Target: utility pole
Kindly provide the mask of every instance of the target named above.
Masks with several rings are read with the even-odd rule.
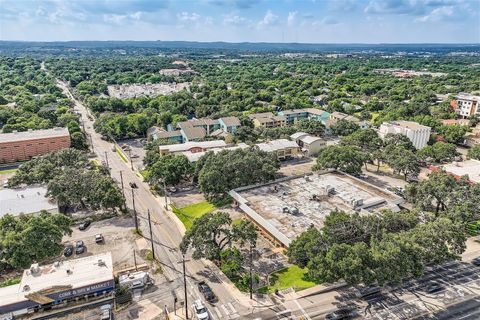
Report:
[[[107,167],[109,168],[109,164],[107,151],[105,151],[105,158]]]
[[[129,158],[131,163],[131,170],[134,171],[133,162],[131,155],[131,149],[128,149]]]
[[[135,222],[135,226],[137,234],[139,233],[137,217],[137,214],[135,206],[134,194],[134,190],[132,187],[131,191],[132,189],[132,200],[134,215]]]
[[[163,179],[164,192],[165,202],[165,210],[168,210],[168,206],[167,189],[165,179]]]
[[[150,212],[148,208],[147,212],[148,216],[149,229],[150,231],[151,247],[152,254],[154,261],[155,259],[154,243],[153,236],[151,223]]]
[[[124,182],[123,184],[123,173],[124,172],[120,171],[120,177],[121,181],[122,193],[125,200]]]
[[[135,250],[133,250],[133,254],[134,260],[135,270],[138,271],[137,264],[136,255]]]
[[[254,245],[250,244],[250,299],[253,299],[253,246]]]
[[[187,320],[188,318],[188,309],[187,292],[186,276],[185,265],[185,256],[186,255],[182,254],[183,273],[184,286],[184,290],[185,308],[185,316]]]

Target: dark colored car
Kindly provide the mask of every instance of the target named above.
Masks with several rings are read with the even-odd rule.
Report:
[[[198,283],[198,288],[199,290],[203,295],[206,300],[211,303],[216,301],[217,299],[217,298],[207,283],[203,281],[202,281]]]
[[[438,283],[430,283],[426,288],[425,292],[431,294],[439,292],[445,289],[444,286]]]
[[[473,265],[480,266],[480,257],[478,257],[474,259],[473,258],[472,263]]]
[[[332,320],[349,319],[353,319],[356,315],[355,311],[354,310],[346,309],[340,309],[326,315],[325,318],[327,320]]]
[[[73,253],[74,249],[73,245],[69,244],[70,245],[65,246],[64,251],[64,256],[67,257],[71,256]]]
[[[130,182],[129,184],[131,188],[135,189],[138,188],[137,184],[134,182]]]
[[[91,222],[90,220],[87,220],[83,222],[79,225],[79,230],[84,230],[88,228],[90,226]]]
[[[85,246],[83,241],[81,240],[80,240],[76,242],[76,246],[75,253],[78,254],[82,254],[85,250]]]

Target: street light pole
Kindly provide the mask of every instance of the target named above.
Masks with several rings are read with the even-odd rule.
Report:
[[[251,243],[250,248],[250,289],[250,299],[253,299],[253,246]]]
[[[135,224],[136,231],[137,235],[139,233],[137,217],[137,214],[135,206],[134,194],[134,190],[132,187],[131,191],[132,189],[132,201],[134,214]]]
[[[150,215],[150,211],[148,208],[147,212],[148,216],[149,229],[150,231],[151,247],[152,254],[154,261],[155,259],[154,242],[153,237],[151,221]]]
[[[185,256],[186,255],[182,254],[183,276],[184,284],[184,290],[185,308],[185,316],[187,320],[188,318],[188,305],[187,290],[186,277],[185,260]]]

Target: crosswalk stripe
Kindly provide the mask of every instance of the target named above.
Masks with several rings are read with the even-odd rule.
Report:
[[[227,302],[229,303],[227,304],[230,309],[232,313],[236,313],[236,310],[233,306],[231,302]]]
[[[215,311],[215,312],[220,320],[221,318],[222,320],[222,314],[218,308],[216,307],[212,309],[216,310]]]
[[[222,308],[226,314],[227,315],[231,314],[230,313],[226,306],[225,305],[221,305]]]

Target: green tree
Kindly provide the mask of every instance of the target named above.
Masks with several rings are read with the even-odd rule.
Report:
[[[347,136],[351,134],[360,129],[359,125],[353,122],[341,119],[342,120],[338,120],[335,124],[331,125],[330,129],[331,129],[333,134],[341,136]]]
[[[148,167],[149,171],[149,181],[155,185],[158,185],[159,183],[164,181],[168,185],[175,185],[184,180],[186,180],[193,174],[194,170],[193,166],[185,155],[168,154],[164,156],[159,157],[157,161]]]
[[[360,174],[362,165],[364,165],[369,158],[368,154],[361,152],[359,148],[350,146],[328,146],[322,150],[318,156],[316,164],[313,168],[313,170],[332,169],[339,170],[351,174]]]
[[[416,177],[420,172],[420,165],[417,156],[411,151],[401,146],[390,145],[384,149],[385,158],[387,163],[392,169],[394,173],[403,174],[406,181],[408,176],[412,176]]]
[[[444,162],[451,162],[455,157],[460,154],[456,151],[456,146],[453,144],[441,142],[437,142],[430,146],[427,146],[418,151],[417,154],[419,158],[425,161],[432,160],[439,163]]]
[[[220,269],[229,279],[237,277],[242,270],[242,266],[244,258],[240,251],[236,248],[227,248],[221,252],[220,259]]]
[[[468,150],[467,157],[469,159],[473,159],[480,160],[480,144],[476,144]]]
[[[295,123],[295,127],[297,131],[304,132],[313,135],[320,136],[324,135],[325,130],[325,126],[319,121],[311,119],[304,119]]]

